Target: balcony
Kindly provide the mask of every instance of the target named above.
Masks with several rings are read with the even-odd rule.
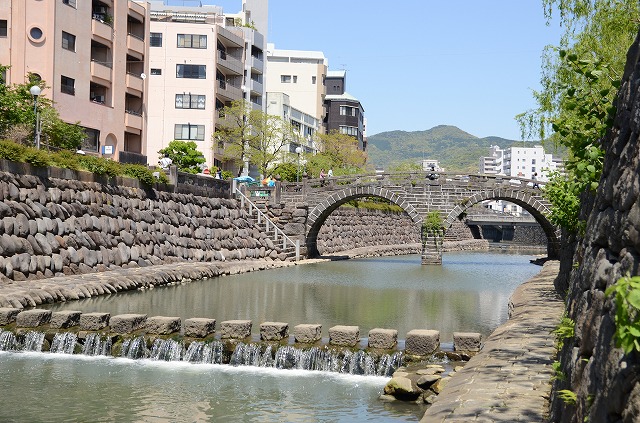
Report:
[[[127,73],[126,78],[126,82],[127,92],[134,95],[141,96],[144,90],[144,80],[140,76],[135,74]]]
[[[145,7],[140,4],[130,0],[128,2],[128,10],[129,8],[128,14],[137,20],[141,22],[144,22],[146,13]]]
[[[140,60],[142,60],[144,56],[145,48],[144,40],[132,34],[127,34],[127,47],[129,50],[128,54],[129,54]]]
[[[263,60],[257,57],[253,56],[251,56],[251,61],[250,59],[251,65],[251,69],[252,71],[260,74],[264,73],[264,64]]]
[[[129,110],[125,110],[125,121],[126,131],[140,135],[143,127],[143,120],[141,114]]]
[[[92,80],[102,83],[104,85],[105,83],[110,86],[112,79],[112,70],[110,64],[99,62],[92,60],[91,63],[91,72]]]
[[[217,50],[217,59],[218,57],[217,63],[224,69],[228,72],[230,72],[236,75],[243,75],[243,66],[242,62],[238,59],[221,50]]]
[[[250,90],[252,94],[254,94],[262,96],[264,92],[263,84],[255,79],[251,79],[250,84]]]
[[[229,47],[233,47],[240,48],[244,47],[244,37],[237,35],[229,30],[224,28],[220,26],[216,26],[220,40],[225,46]],[[238,32],[242,33],[241,30]]]
[[[242,99],[243,93],[242,95],[242,90],[238,87],[232,85],[224,81],[218,80],[217,89],[217,95],[223,98],[227,101],[233,101]]]
[[[111,47],[113,39],[113,28],[109,25],[103,21],[98,19],[94,16],[92,20],[92,33],[95,39],[108,46]]]

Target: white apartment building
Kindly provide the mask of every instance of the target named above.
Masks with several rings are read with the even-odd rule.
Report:
[[[324,100],[326,91],[325,84],[328,62],[323,53],[319,51],[280,50],[275,48],[274,44],[267,44],[266,89],[268,93],[285,93],[289,98],[290,106],[305,114],[312,116],[322,125],[325,114]]]
[[[291,123],[296,137],[296,141],[289,144],[285,151],[291,153],[295,153],[296,146],[302,147],[304,152],[313,154],[318,151],[314,141],[314,134],[321,129],[321,122],[316,118],[292,106],[288,95],[284,93],[267,92],[267,101],[266,114],[278,116]]]
[[[558,158],[553,158],[553,154],[546,154],[542,145],[536,145],[533,147],[510,147],[506,149],[502,149],[498,146],[490,146],[490,156],[481,157],[479,163],[479,173],[484,174],[502,175],[529,179],[533,179],[535,174],[535,180],[542,182],[548,181],[550,173],[557,170],[563,170],[562,160]],[[523,210],[520,206],[500,200],[488,201],[483,204],[489,208],[518,215],[522,214]]]
[[[220,6],[170,6],[161,1],[151,1],[149,100],[149,128],[147,144],[150,165],[159,161],[158,151],[167,146],[172,140],[194,141],[205,158],[207,167],[218,166],[235,172],[235,164],[223,163],[221,159],[225,147],[214,140],[215,127],[225,124],[224,118],[220,116],[219,110],[235,101],[243,99],[250,101],[254,108],[263,110],[264,87],[262,80],[264,69],[263,57],[264,37],[254,26],[244,26],[249,12],[226,16]],[[242,8],[248,10],[246,0]]]

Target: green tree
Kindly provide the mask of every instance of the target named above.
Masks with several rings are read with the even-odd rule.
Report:
[[[34,138],[35,125],[34,102],[33,97],[29,90],[33,85],[37,85],[41,88],[42,92],[38,99],[38,110],[40,114],[41,128],[41,135],[48,145],[60,148],[77,149],[86,137],[86,133],[78,123],[72,124],[62,121],[51,100],[42,95],[47,88],[44,81],[38,80],[34,75],[28,74],[25,83],[20,84],[5,85],[5,81],[0,80],[0,137],[9,137],[24,139],[23,136],[16,137],[11,134],[23,131],[19,128],[30,128],[31,132],[28,138],[29,144]],[[0,65],[0,76],[10,67]]]
[[[252,124],[256,119],[256,112],[247,101],[243,100],[235,101],[221,109],[220,116],[223,120],[223,124],[215,131],[214,135],[215,141],[224,144],[223,160],[227,161],[230,160],[239,165],[240,169],[246,171],[240,173],[248,173],[247,165],[250,158],[250,146],[255,144],[254,138],[258,136],[252,129]]]
[[[259,111],[256,111],[250,115],[252,130],[255,135],[250,138],[248,155],[250,163],[257,166],[262,176],[267,176],[273,172],[275,163],[283,161],[286,152],[284,148],[294,141],[294,133],[290,123],[277,116],[263,113]]]
[[[200,165],[206,162],[205,158],[201,152],[197,150],[197,144],[192,141],[183,141],[175,140],[170,142],[166,148],[160,150],[158,154],[165,155],[171,159],[174,165],[176,165],[180,171],[195,174],[200,171]]]
[[[582,193],[596,188],[601,174],[603,152],[599,142],[611,124],[615,111],[612,106],[626,60],[626,53],[637,34],[640,17],[640,7],[637,0],[543,0],[546,18],[551,19],[553,13],[558,13],[564,32],[559,46],[548,46],[543,54],[541,90],[533,93],[539,107],[516,116],[521,125],[523,138],[537,137],[549,140],[568,149],[567,173],[566,177],[555,177],[545,190],[545,195],[556,209],[572,205],[569,209],[554,212],[559,219],[555,222],[573,232],[577,232],[583,225],[578,221],[579,199]]]
[[[340,175],[362,173],[365,169],[366,162],[367,158],[366,153],[358,149],[358,142],[356,138],[339,132],[334,130],[327,134],[316,134],[316,141],[319,151],[317,154],[307,159],[306,166],[308,171],[315,176],[319,175],[321,169],[333,169],[335,176]]]

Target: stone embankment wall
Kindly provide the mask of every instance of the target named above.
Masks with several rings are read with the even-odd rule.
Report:
[[[640,139],[640,35],[627,55],[627,64],[616,104],[617,112],[613,128],[606,136],[603,142],[605,153],[603,174],[588,219],[584,238],[578,246],[572,261],[578,266],[571,274],[567,304],[569,317],[575,321],[575,337],[565,340],[560,356],[565,381],[556,380],[552,399],[551,422],[640,422],[640,355],[637,351],[626,354],[614,344],[615,318],[615,306],[612,298],[605,297],[605,289],[627,274],[636,275],[640,274]],[[576,405],[566,404],[556,392],[564,389],[574,392],[577,397]]]
[[[223,198],[210,198],[152,190],[68,179],[49,178],[0,172],[0,273],[0,277],[16,281],[72,274],[82,274],[129,266],[144,266],[188,260],[199,261],[218,261],[251,258],[286,259],[274,244],[248,220],[246,212],[237,201]]]

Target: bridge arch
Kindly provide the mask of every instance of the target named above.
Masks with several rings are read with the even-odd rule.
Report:
[[[318,204],[308,213],[307,224],[308,229],[306,239],[307,257],[315,257],[319,256],[319,252],[317,248],[317,237],[322,226],[330,214],[340,206],[352,200],[367,197],[376,197],[385,199],[397,205],[402,208],[416,225],[417,227],[421,226],[423,218],[417,210],[410,204],[406,198],[398,194],[383,187],[359,186],[344,189],[339,191],[335,191]]]
[[[561,233],[559,229],[549,221],[546,216],[550,211],[546,204],[541,201],[539,196],[531,195],[534,193],[520,188],[503,188],[499,190],[492,190],[477,192],[459,203],[449,212],[444,220],[443,225],[446,231],[460,215],[472,206],[486,200],[502,200],[510,202],[520,206],[531,214],[541,227],[547,237],[547,253],[549,258],[559,258]]]

